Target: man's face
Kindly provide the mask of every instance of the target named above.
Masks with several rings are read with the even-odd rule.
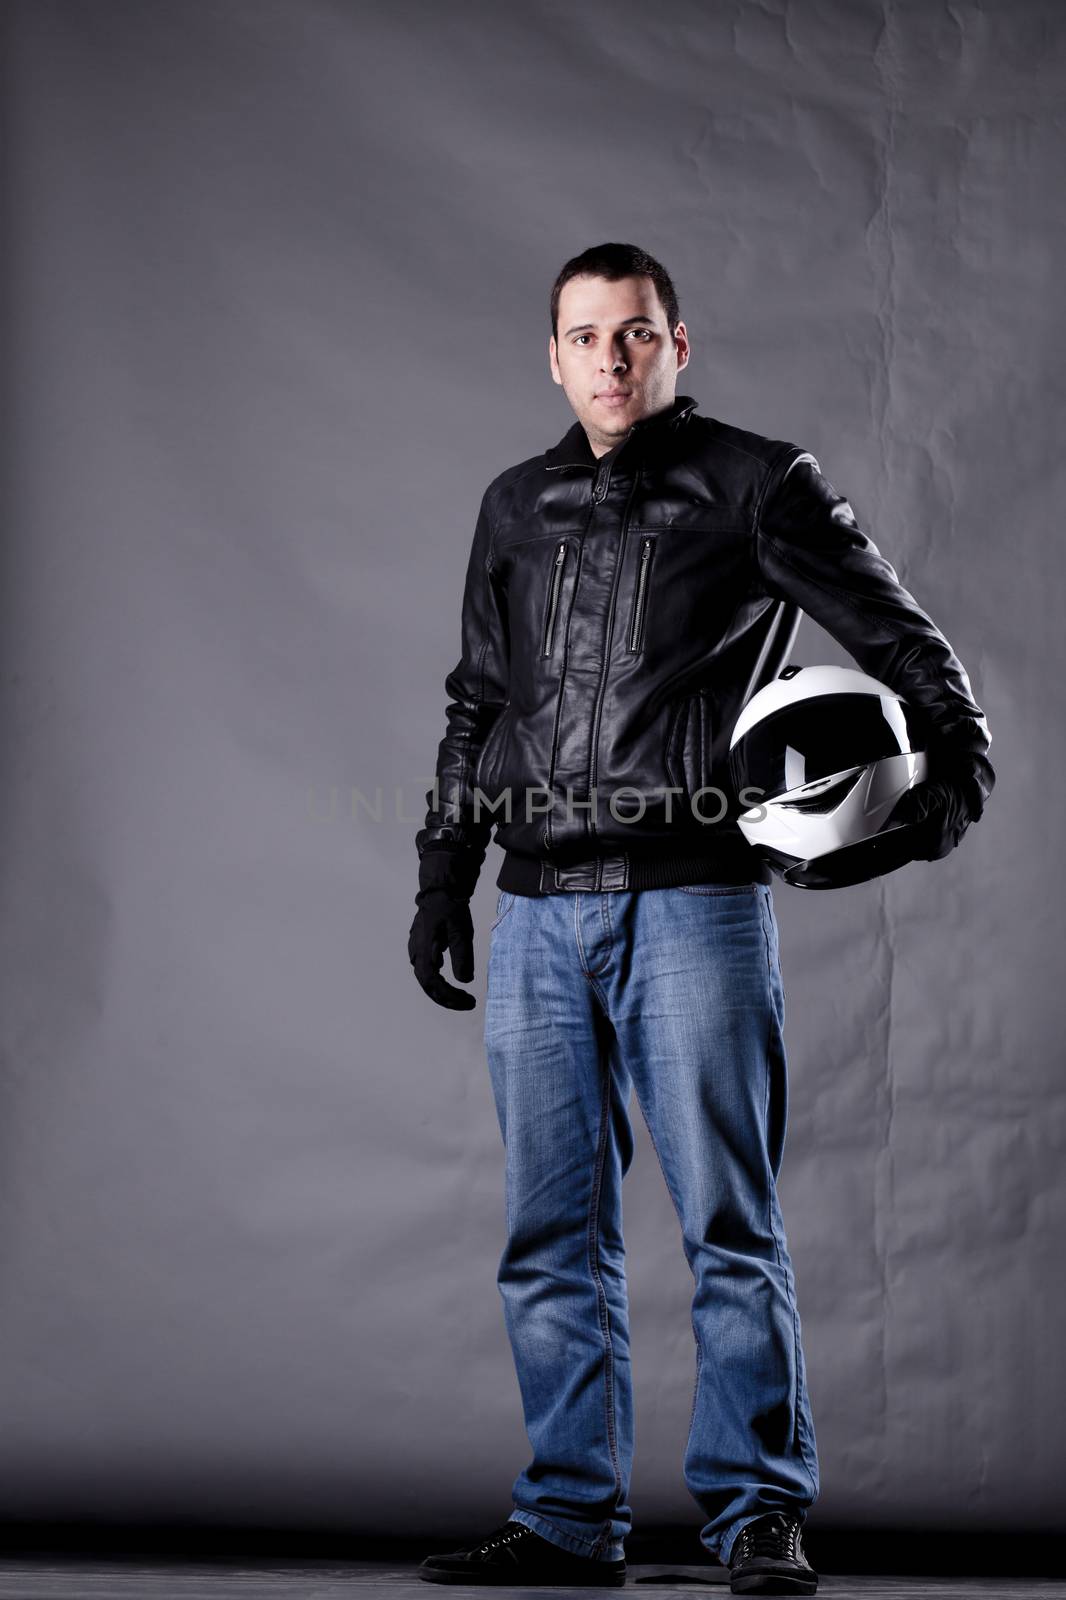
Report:
[[[653,282],[647,276],[633,276],[612,282],[600,277],[582,276],[567,281],[560,293],[557,319],[558,337],[549,338],[549,357],[553,380],[560,385],[587,434],[595,456],[603,455],[627,434],[636,420],[667,408],[675,398],[677,375],[688,363],[689,347],[684,323],[678,322],[673,340]]]

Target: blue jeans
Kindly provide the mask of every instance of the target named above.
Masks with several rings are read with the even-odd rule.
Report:
[[[626,1110],[633,1085],[681,1225],[682,1243],[694,1279],[695,1391],[683,1467],[685,1482],[705,1517],[701,1542],[724,1562],[743,1523],[776,1508],[804,1515],[818,1495],[818,1467],[792,1270],[776,1190],[786,1131],[787,1081],[778,934],[769,886],[700,885],[639,891],[565,892],[538,898],[500,892],[490,938],[484,1038],[505,1155],[507,1241],[497,1274],[533,1458],[513,1483],[511,1517],[574,1553],[617,1560],[633,1522],[628,1497],[635,1441],[621,1199],[635,1144]]]

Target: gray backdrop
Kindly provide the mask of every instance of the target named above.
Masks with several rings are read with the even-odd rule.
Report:
[[[415,985],[405,950],[417,876],[413,843],[444,722],[444,678],[458,656],[462,578],[482,488],[502,468],[553,443],[574,418],[547,369],[548,288],[565,258],[607,238],[642,244],[674,274],[695,356],[680,385],[707,414],[811,447],[901,577],[954,643],[989,719],[999,783],[987,814],[950,859],[832,895],[778,888],[792,1096],[781,1195],[793,1254],[824,1484],[814,1523],[1053,1527],[1061,1513],[1064,1460],[1062,855],[1056,788],[1064,773],[1062,501],[1063,11],[1052,1],[589,2],[291,0],[33,0],[6,9],[9,400],[3,562],[0,1255],[0,1504],[6,1517],[180,1517],[430,1534],[500,1516],[528,1450],[494,1274],[504,1239],[503,1156],[482,1047],[484,967],[500,852],[494,845],[476,897],[479,1007],[465,1016],[436,1008]],[[634,1101],[639,1152],[625,1191],[637,1391],[636,1527],[701,1518],[680,1479],[694,1373],[690,1287],[675,1217]],[[795,660],[850,659],[805,618]]]

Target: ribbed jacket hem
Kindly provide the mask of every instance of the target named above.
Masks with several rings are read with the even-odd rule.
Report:
[[[543,858],[529,857],[507,850],[496,880],[497,888],[520,895],[539,896],[547,893],[611,891],[674,887],[685,884],[721,883],[725,884],[772,883],[772,873],[755,851],[720,851],[716,854],[664,850],[660,855],[620,851],[579,863],[558,864]],[[554,882],[554,869],[558,865],[566,881],[553,887],[542,888],[542,882]]]

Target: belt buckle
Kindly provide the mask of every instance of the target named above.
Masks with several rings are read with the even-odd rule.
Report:
[[[629,882],[629,858],[626,852],[594,858],[567,866],[557,865],[547,862],[541,862],[540,887],[542,892],[615,892],[627,889]]]

